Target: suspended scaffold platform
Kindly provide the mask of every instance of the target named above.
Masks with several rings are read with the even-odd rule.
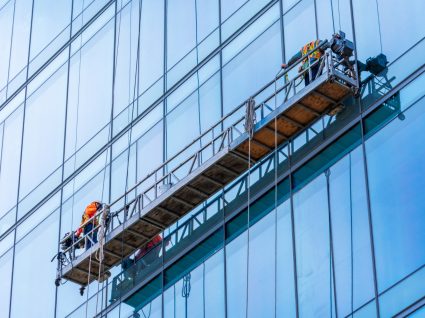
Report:
[[[306,128],[322,116],[333,112],[347,96],[351,95],[359,89],[356,70],[327,48],[321,58],[311,63],[308,68],[298,73],[297,68],[303,61],[301,59],[283,72],[244,102],[193,141],[183,150],[171,158],[147,176],[109,206],[110,212],[105,222],[96,222],[93,231],[77,240],[64,250],[64,256],[58,265],[58,279],[63,278],[84,286],[96,279],[104,278],[103,273],[118,264],[124,259],[135,252],[163,230],[174,223],[226,185],[237,178],[251,166],[271,152],[278,146]],[[78,247],[86,245],[92,238],[93,234],[100,236],[98,243],[94,243],[90,248],[78,255]],[[312,69],[319,67],[316,78],[312,79],[309,85],[304,86],[304,76],[312,76]],[[91,222],[107,214],[105,209],[87,222]],[[99,258],[100,249],[103,255]]]

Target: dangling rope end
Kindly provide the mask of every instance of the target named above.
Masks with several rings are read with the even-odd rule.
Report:
[[[100,226],[99,225],[98,239],[99,247],[95,255],[96,259],[99,263],[99,275],[98,280],[99,282],[104,279],[105,273],[102,276],[102,268],[104,257],[104,248],[106,236],[107,227],[109,222],[108,221],[110,217],[110,206],[105,204],[104,204],[102,213],[101,213],[99,222]]]
[[[250,141],[253,137],[254,129],[256,123],[255,102],[254,98],[250,97],[246,103],[246,111],[244,127],[245,131],[248,133]]]

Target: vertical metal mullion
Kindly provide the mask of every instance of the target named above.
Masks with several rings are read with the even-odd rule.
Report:
[[[353,4],[352,0],[350,0],[350,10],[351,26],[353,35],[354,49],[354,59],[355,63],[354,68],[355,66],[356,82],[358,88],[360,84],[360,81],[358,71],[358,67],[357,56],[358,58],[357,49],[357,45],[355,28],[353,10]]]
[[[167,88],[167,19],[168,21],[167,12],[168,4],[167,0],[163,0],[164,5],[163,18],[164,19],[163,23],[164,27],[163,32],[163,69],[163,94],[165,95]],[[163,162],[165,162],[167,157],[167,104],[167,100],[168,99],[164,98],[163,103],[163,129],[162,127],[163,135]],[[162,242],[163,248],[162,258],[161,285],[161,317],[164,317],[165,307],[164,291],[165,285],[164,260],[165,254],[165,250],[164,241],[165,233],[163,230],[163,238]],[[175,314],[176,303],[175,298],[175,286],[174,288],[174,316]],[[165,175],[168,167],[163,167],[163,175]]]
[[[203,318],[205,318],[206,314],[205,316],[206,307],[205,294],[206,296],[205,289],[205,273],[206,275],[205,268],[206,267],[205,264],[206,260],[204,260],[202,264],[203,268]]]
[[[117,0],[115,0],[114,31],[113,59],[112,90],[112,99],[110,121],[110,135],[109,137],[111,141],[113,137],[113,121],[114,117],[115,95],[116,68],[117,63],[116,60],[118,48],[117,47],[117,20],[118,4]],[[112,165],[113,155],[112,150],[113,144],[109,148],[109,171],[108,194],[108,202],[111,202],[112,196]],[[107,298],[109,286],[109,277],[106,281],[105,292],[106,297],[105,298],[105,308],[107,308],[108,304]],[[104,167],[106,173],[107,166]]]
[[[117,54],[118,50],[117,43],[117,22],[118,4],[117,0],[115,0],[115,13],[114,30],[113,63],[112,86],[112,99],[110,119],[110,141],[113,137],[113,122],[114,118],[115,96],[116,70],[117,60]],[[112,143],[109,149],[110,152],[109,157],[110,157],[109,164],[109,179],[108,192],[108,196],[109,202],[112,198],[112,182],[111,178],[112,174],[112,162],[113,158],[112,149],[113,145]],[[120,24],[121,22],[121,17],[122,11],[120,11]],[[130,10],[130,16],[132,13]],[[131,24],[130,27],[131,29]]]
[[[275,230],[275,241],[274,248],[275,252],[274,269],[274,317],[277,318],[277,275],[278,271],[277,269],[278,261],[277,263],[278,239],[278,194],[277,176],[278,172],[279,156],[276,131],[277,131],[276,118],[275,119],[275,134],[274,138],[275,144],[274,167],[275,171],[274,175],[275,179],[274,181],[275,185],[274,189],[275,193],[274,199],[275,199],[274,205],[275,203],[275,218],[274,222]],[[285,59],[285,53],[284,32],[283,9],[283,0],[279,0],[279,23],[281,43],[281,63],[284,63]],[[278,99],[275,91],[275,109],[277,108],[277,103]],[[275,90],[277,83],[275,79]]]
[[[26,85],[25,89],[23,107],[22,131],[21,134],[20,157],[20,159],[18,173],[18,183],[17,194],[16,209],[15,222],[17,222],[18,218],[18,207],[20,191],[20,187],[22,167],[22,157],[24,137],[25,125],[26,110],[27,104],[27,92],[28,88]],[[32,33],[32,26],[34,7],[34,0],[32,2],[32,7],[30,27],[30,32],[28,48],[27,63],[26,68],[27,66],[26,73],[26,79],[28,79],[29,68],[30,56],[31,43]]]
[[[20,158],[18,173],[18,180],[16,201],[15,216],[15,225],[18,220],[18,211],[19,211],[18,207],[20,191],[20,187],[22,167],[22,157],[24,137],[25,120],[27,99],[27,91],[28,87],[25,86],[23,109],[22,128],[21,133]],[[14,235],[13,255],[12,260],[12,268],[10,288],[9,311],[9,317],[11,316],[12,310],[13,286],[15,266],[16,246],[16,234],[17,230],[15,228]],[[32,27],[34,8],[34,0],[32,0],[31,16],[30,27],[30,33],[29,37],[28,50],[26,70],[26,79],[28,79],[29,67],[30,55],[32,32]]]
[[[5,126],[5,122],[4,120],[2,127],[2,133],[0,153],[0,175],[1,177],[1,173],[2,167],[1,165],[2,161],[3,150],[4,142]]]
[[[291,156],[292,158],[291,149],[291,141],[288,141],[288,160],[289,166],[290,200],[291,217],[292,237],[293,260],[294,279],[295,297],[296,317],[299,317],[299,310],[298,289],[297,269],[296,250],[295,227],[294,210],[293,190],[294,188],[293,184],[292,163]]]
[[[333,291],[335,311],[336,318],[338,318],[337,303],[336,281],[335,268],[334,254],[333,239],[332,217],[331,216],[332,211],[331,207],[330,192],[330,180],[329,182],[331,170],[327,169],[325,173],[326,179],[327,202],[328,206],[328,228],[329,232],[330,252],[330,260],[331,272],[332,276],[329,278],[333,280],[333,284],[330,284],[331,288]],[[333,308],[332,307],[332,301],[331,304],[331,314],[330,316],[332,317]],[[330,290],[331,295],[332,294],[332,290]]]
[[[163,61],[164,65],[163,86],[163,95],[167,90],[167,53],[168,55],[167,48],[167,23],[168,17],[167,12],[168,4],[168,0],[164,0],[164,28],[163,32],[164,32],[163,38],[164,42],[164,46],[163,50],[164,54]],[[164,98],[163,103],[163,162],[165,162],[167,158],[167,98]],[[168,169],[166,165],[163,169],[163,175],[165,175]]]
[[[221,191],[222,201],[221,199],[222,205],[222,216],[223,220],[222,224],[223,238],[223,263],[224,261],[223,267],[224,271],[223,273],[223,277],[224,285],[223,283],[224,293],[224,314],[226,318],[227,316],[227,270],[227,264],[226,233],[226,226],[225,217],[226,213],[225,204],[225,193],[224,188]],[[219,53],[220,83],[220,111],[221,119],[224,115],[223,89],[224,88],[223,83],[223,65],[222,48]],[[217,0],[218,1],[219,27],[219,47],[222,43],[222,6],[221,0]],[[220,131],[223,131],[223,122],[221,121]],[[220,207],[220,200],[219,202],[219,209]]]
[[[374,285],[375,301],[377,316],[380,317],[380,309],[378,295],[378,288],[377,275],[376,262],[375,249],[373,229],[372,221],[372,217],[370,197],[369,177],[366,153],[365,140],[365,134],[364,119],[361,115],[360,125],[361,129],[362,152],[363,152],[362,156],[364,168],[366,193],[367,204],[368,212],[368,216],[369,230],[371,250],[374,281]],[[360,113],[362,112],[362,106],[359,98],[357,101]]]
[[[10,39],[9,56],[7,76],[6,87],[6,99],[7,101],[9,83],[10,75],[10,68],[11,62],[12,50],[14,31],[15,14],[16,10],[16,0],[13,0],[14,2],[12,22],[12,26]]]
[[[315,25],[316,39],[320,38],[319,37],[318,22],[317,5],[317,0],[314,0],[314,4],[315,20]]]
[[[70,43],[68,47],[67,71],[66,90],[66,95],[64,123],[64,130],[63,147],[62,160],[62,164],[61,183],[64,179],[65,163],[66,151],[67,122],[69,99],[69,92],[70,70],[71,48],[72,43]],[[58,241],[60,243],[61,235],[62,220],[63,204],[63,187],[61,187],[60,192],[60,199],[59,218],[59,222]],[[71,4],[70,21],[70,26],[69,35],[71,39],[72,33],[72,21],[74,6],[74,0],[72,0]],[[56,286],[55,293],[55,309],[54,314],[56,318],[57,315],[58,290]],[[57,252],[61,251],[60,250],[58,242]]]
[[[223,48],[221,48],[220,51],[219,55],[220,65],[219,64],[220,70],[220,85],[221,101],[220,105],[221,107],[221,111],[220,113],[222,118],[224,115],[224,111],[223,92],[223,70],[222,72],[223,66],[223,61],[222,52]],[[219,8],[219,44],[221,47],[222,43],[222,18],[221,1],[223,0],[218,0]],[[223,129],[223,123],[221,123],[221,132]]]
[[[279,20],[280,20],[281,41],[281,48],[282,52],[281,53],[282,63],[286,62],[285,61],[286,56],[285,51],[285,40],[284,29],[283,10],[283,0],[279,0],[280,14]]]

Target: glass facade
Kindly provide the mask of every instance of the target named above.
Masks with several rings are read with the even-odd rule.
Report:
[[[425,31],[421,16],[425,9],[425,1],[379,0],[70,0],[0,0],[0,249],[0,317],[154,317],[391,317],[395,315],[421,317],[425,294],[425,202],[422,198],[424,182],[425,106]],[[139,281],[115,294],[123,274],[119,265],[111,270],[111,278],[102,284],[91,283],[82,298],[72,282],[55,287],[56,263],[50,261],[58,251],[60,237],[78,227],[84,207],[94,199],[110,203],[168,159],[181,152],[188,154],[202,147],[202,143],[187,145],[274,78],[280,66],[307,42],[330,37],[341,29],[355,42],[357,58],[362,62],[383,52],[388,58],[388,68],[377,77],[362,72],[363,89],[358,99],[348,99],[341,115],[321,118],[204,203],[164,232],[159,264],[146,269]]]

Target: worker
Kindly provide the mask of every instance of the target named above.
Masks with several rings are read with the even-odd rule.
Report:
[[[82,216],[82,220],[80,226],[75,233],[75,237],[78,239],[83,232],[84,236],[88,235],[85,246],[87,251],[93,244],[97,243],[97,231],[96,227],[98,223],[97,217],[95,217],[96,213],[102,209],[103,204],[97,201],[94,201],[86,207],[84,212]]]
[[[124,271],[124,275],[125,279],[132,279],[137,275],[136,271],[139,271],[150,265],[156,260],[160,257],[160,255],[162,248],[162,238],[160,235],[156,235],[153,239],[149,241],[146,245],[138,250],[133,258],[129,257],[122,262],[122,268]],[[140,260],[140,264],[137,269],[132,266],[138,261]],[[170,241],[168,239],[166,245],[168,245]]]
[[[302,59],[302,63],[298,71],[301,72],[305,71],[304,75],[305,87],[314,79],[315,79],[319,70],[319,63],[317,63],[311,67],[311,74],[309,70],[308,72],[309,65],[313,64],[313,63],[321,58],[324,53],[323,45],[325,42],[320,40],[316,40],[308,43],[301,48],[288,62],[281,65],[283,69],[284,69],[292,65],[301,59]],[[321,47],[320,48],[311,53],[307,59],[306,54],[309,52],[317,48],[317,47]],[[301,58],[305,57],[304,59]]]
[[[157,257],[158,259],[161,249],[162,245],[161,247],[162,238],[160,235],[156,235],[152,240],[147,243],[144,247],[139,249],[135,256],[135,262],[136,262],[142,258],[145,258],[141,261],[146,265],[150,265]],[[149,254],[147,257],[143,257],[148,254]]]

